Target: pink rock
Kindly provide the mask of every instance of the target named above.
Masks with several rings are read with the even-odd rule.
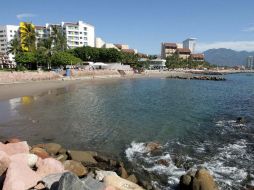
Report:
[[[1,151],[0,152],[0,176],[6,171],[9,166],[9,165],[11,161],[9,157],[5,152]]]
[[[28,165],[17,163],[19,162],[11,162],[7,171],[6,176],[4,183],[3,190],[23,190],[28,189],[36,185],[39,180],[40,180],[40,176],[34,172]]]
[[[37,156],[34,154],[20,153],[22,154],[17,154],[13,155],[10,157],[11,161],[12,162],[16,162],[20,164],[27,165],[30,167],[34,167],[36,164],[38,160],[38,156]]]
[[[29,147],[26,141],[21,141],[23,142],[14,143],[4,144],[0,142],[0,151],[6,152],[8,155],[12,155],[20,153],[29,153]]]
[[[58,161],[52,158],[47,158],[43,160],[41,159],[38,160],[36,166],[38,167],[37,172],[38,175],[42,178],[50,174],[59,173],[65,172],[64,167],[61,162]]]

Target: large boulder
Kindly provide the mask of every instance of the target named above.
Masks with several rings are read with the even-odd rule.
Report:
[[[25,164],[21,164],[17,162],[11,162],[7,171],[6,176],[4,183],[3,190],[25,190],[35,186],[40,179],[40,176],[33,171],[29,166]]]
[[[31,168],[35,166],[38,160],[38,156],[34,155],[36,154],[19,153],[21,154],[16,154],[11,156],[10,158],[12,162],[16,162],[17,163],[26,165],[30,167]]]
[[[104,177],[103,181],[106,186],[110,186],[114,187],[119,190],[143,190],[143,188],[134,183],[133,183],[118,176],[112,175]]]
[[[99,182],[99,181],[95,179],[90,176],[89,176],[84,179],[82,179],[82,181],[84,185],[85,189],[84,187],[84,190],[105,190],[105,185],[101,182]]]
[[[121,161],[119,170],[122,178],[127,179],[129,176],[125,168],[123,163]]]
[[[107,171],[99,170],[100,171],[95,171],[96,177],[95,178],[100,181],[101,181],[105,178],[103,177],[114,175],[112,176],[117,176],[117,174],[116,173],[111,171]]]
[[[158,142],[150,142],[146,144],[146,148],[148,152],[151,152],[162,148],[161,144]]]
[[[21,141],[23,142],[13,143],[4,144],[0,142],[0,151],[6,152],[7,154],[11,156],[12,155],[22,153],[29,153],[29,147],[26,141]]]
[[[57,174],[52,174],[45,176],[47,177],[42,178],[40,182],[42,182],[46,188],[50,189],[54,189],[53,190],[58,188],[58,184],[60,179],[63,174],[64,173],[55,173]]]
[[[86,165],[97,164],[97,161],[94,159],[92,154],[90,153],[92,152],[86,151],[77,151],[72,150],[68,151],[68,152],[72,159],[73,160],[84,163]]]
[[[60,151],[61,147],[61,145],[56,143],[47,143],[49,144],[45,144],[44,147],[46,151],[50,154],[56,154]]]
[[[194,179],[193,180],[192,189],[195,190],[218,190],[218,187],[215,182],[213,178],[210,174],[208,170],[204,169],[201,169],[197,171]]]
[[[9,157],[5,152],[1,151],[0,152],[0,176],[6,171],[9,166],[9,165],[11,161]]]
[[[83,187],[85,187],[83,182],[75,175],[73,173],[67,172],[68,173],[64,173],[61,177],[59,181],[59,185],[57,190],[85,190],[85,188]]]
[[[75,174],[80,177],[86,175],[88,172],[87,168],[83,166],[81,162],[79,162],[72,160],[68,160],[63,162],[64,168],[64,169],[69,171]]]
[[[183,190],[191,190],[192,189],[191,185],[192,181],[192,177],[190,175],[186,174],[187,175],[182,175],[180,178],[180,189]]]
[[[132,182],[136,184],[138,183],[138,180],[134,174],[130,175],[127,179],[127,180]]]
[[[38,167],[37,172],[37,174],[42,178],[50,174],[61,173],[65,172],[64,171],[64,168],[61,162],[58,161],[52,158],[47,158],[45,159],[39,159],[37,163],[36,162],[37,169]]]
[[[43,159],[48,158],[50,157],[48,153],[45,149],[37,147],[33,147],[35,148],[32,148],[30,152],[38,156]]]

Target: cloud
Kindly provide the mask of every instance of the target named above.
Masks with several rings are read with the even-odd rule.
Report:
[[[242,30],[244,32],[254,32],[254,26],[253,25],[248,27],[247,27]]]
[[[214,49],[223,48],[232,49],[238,51],[254,51],[254,41],[219,41],[217,42],[206,43],[199,42],[201,43],[197,43],[196,51],[201,52],[205,51],[209,49]]]
[[[37,16],[35,14],[29,13],[21,13],[23,14],[19,14],[15,16],[20,20],[24,19],[25,18],[31,18]]]

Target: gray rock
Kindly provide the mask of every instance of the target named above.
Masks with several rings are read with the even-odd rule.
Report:
[[[59,173],[55,174],[52,174],[45,177],[40,181],[44,184],[45,187],[49,189],[53,189],[57,187],[58,186],[58,182],[63,174],[64,173]]]
[[[53,190],[86,190],[83,182],[75,175],[69,172],[65,173],[61,176],[61,177],[59,181],[59,185],[57,189],[50,189]]]
[[[94,179],[90,176],[89,176],[84,179],[82,179],[82,181],[85,187],[85,190],[103,190],[105,189],[105,185],[101,182],[98,182],[100,181]]]

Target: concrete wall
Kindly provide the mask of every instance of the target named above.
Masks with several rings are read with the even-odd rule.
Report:
[[[11,83],[15,82],[30,81],[48,80],[56,79],[60,78],[60,75],[59,75],[54,72],[0,72],[0,83]]]

